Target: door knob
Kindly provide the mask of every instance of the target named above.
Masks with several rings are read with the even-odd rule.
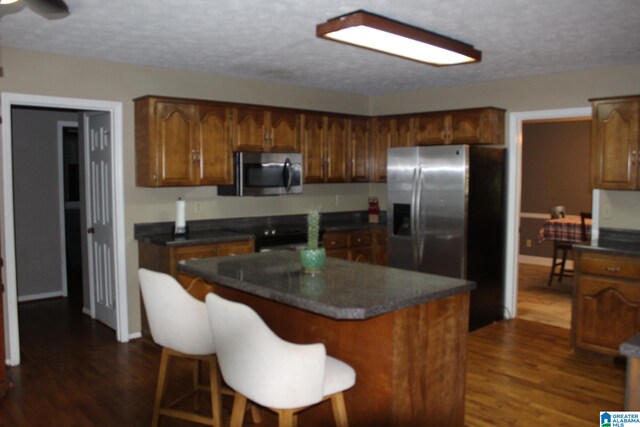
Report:
[[[95,232],[95,228],[93,227],[91,227],[87,229],[87,233],[90,234],[94,234]]]

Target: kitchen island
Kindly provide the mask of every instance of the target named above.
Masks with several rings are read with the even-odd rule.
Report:
[[[356,371],[356,385],[344,394],[351,426],[463,426],[464,420],[466,349],[469,303],[469,293],[475,286],[472,282],[408,271],[329,258],[322,273],[313,275],[302,272],[297,253],[292,251],[271,252],[183,261],[178,267],[180,282],[186,287],[197,277],[212,285],[212,291],[223,297],[246,304],[255,309],[269,326],[283,339],[297,343],[324,342],[329,354],[350,364]],[[333,425],[330,405],[320,405],[300,414],[299,426],[320,426]]]

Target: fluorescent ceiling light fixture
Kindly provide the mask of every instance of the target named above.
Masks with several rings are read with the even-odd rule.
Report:
[[[19,0],[0,0],[0,4],[4,4],[3,5],[7,4],[11,4],[16,2]]]
[[[357,46],[437,66],[441,66],[477,62],[481,60],[482,53],[468,44],[422,29],[360,10],[332,19],[317,25],[316,30],[317,37],[323,38]]]

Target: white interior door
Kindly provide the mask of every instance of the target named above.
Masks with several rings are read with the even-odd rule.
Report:
[[[83,118],[84,122],[87,175],[86,197],[87,205],[87,239],[89,276],[91,293],[91,311],[95,318],[113,329],[117,329],[116,294],[116,282],[114,234],[114,212],[112,192],[113,185],[112,168],[112,140],[110,132],[110,113],[85,113]]]

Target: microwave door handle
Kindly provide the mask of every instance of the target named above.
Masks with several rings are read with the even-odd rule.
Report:
[[[284,164],[284,179],[286,183],[286,191],[289,192],[291,188],[292,184],[292,167],[291,162],[289,158],[286,158]]]

